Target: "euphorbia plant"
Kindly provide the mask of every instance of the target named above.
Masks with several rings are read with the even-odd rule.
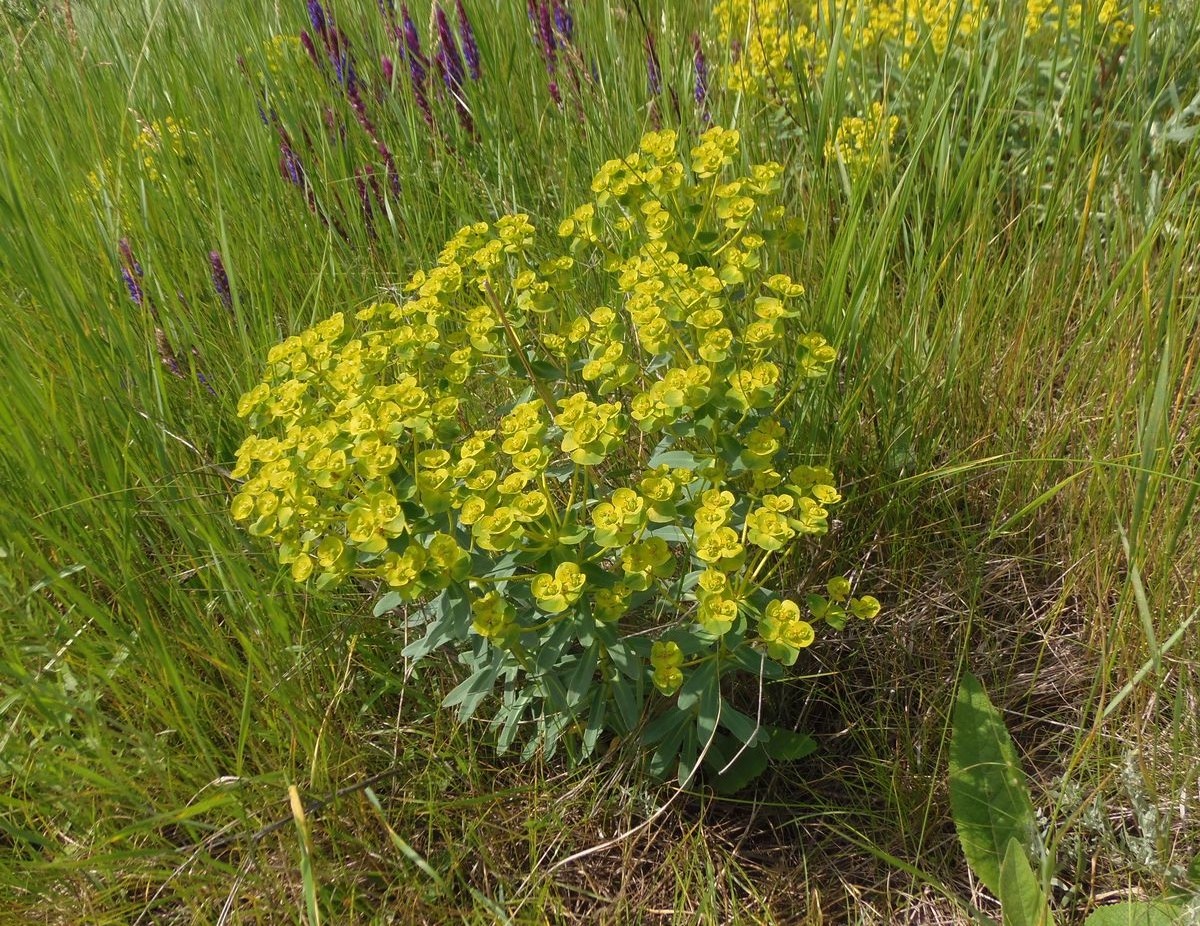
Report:
[[[349,321],[340,313],[271,349],[263,382],[243,396],[238,410],[254,429],[239,451],[235,476],[247,479],[232,508],[253,534],[271,538],[295,580],[324,587],[354,576],[386,585],[377,614],[403,605],[425,634],[403,652],[414,660],[450,644],[471,673],[446,699],[468,716],[498,687],[498,746],[507,749],[527,726],[526,748],[553,750],[563,738],[575,756],[589,755],[604,730],[629,735],[643,724],[653,772],[690,777],[702,755],[719,771],[735,758],[752,772],[767,751],[795,755],[808,740],[755,722],[722,698],[722,681],[738,671],[778,678],[816,638],[815,625],[875,616],[880,605],[839,578],[801,603],[775,586],[779,565],[800,540],[826,532],[829,508],[841,500],[830,469],[788,457],[785,415],[806,383],[826,375],[837,354],[819,333],[796,331],[805,289],[776,266],[789,226],[776,201],[780,166],[771,162],[731,177],[739,134],[714,127],[680,160],[674,131],[648,134],[634,153],[603,165],[592,184],[594,196],[559,225],[557,248],[540,244],[526,215],[510,215],[460,229],[430,268],[409,278],[400,303],[369,305]]]

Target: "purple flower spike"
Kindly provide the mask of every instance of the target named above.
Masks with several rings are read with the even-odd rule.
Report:
[[[347,87],[347,97],[355,114],[357,120],[366,134],[379,144],[377,131],[367,112],[365,102],[362,97],[356,80],[351,80]]]
[[[662,94],[661,71],[653,33],[647,32],[645,39],[647,74],[650,94],[656,97]]]
[[[143,293],[140,284],[136,278],[127,267],[122,266],[121,270],[122,278],[128,290],[130,297],[134,304],[140,307],[143,303]]]
[[[464,64],[458,48],[457,42],[442,7],[438,3],[435,7],[435,17],[438,35],[438,46],[437,58],[446,87],[453,93],[460,94],[465,76]]]
[[[406,4],[402,6],[402,18],[404,47],[410,60],[414,59],[423,69],[428,67],[428,60],[423,54],[421,50],[419,35]]]
[[[128,238],[121,238],[118,243],[118,249],[121,261],[121,275],[133,303],[139,307],[143,305],[144,295],[139,281],[143,274],[143,270],[133,253]]]
[[[302,30],[300,34],[300,40],[301,44],[315,65],[319,68],[323,65],[311,36],[306,30]]]
[[[281,139],[280,144],[280,171],[282,176],[294,186],[303,187],[305,183],[303,167],[294,150],[286,139]]]
[[[465,77],[464,64],[458,48],[457,42],[442,7],[438,4],[434,7],[438,38],[437,65],[454,104],[456,116],[464,130],[473,135],[475,131],[474,123],[466,102],[463,85]]]
[[[375,239],[376,235],[374,223],[374,213],[367,183],[365,179],[366,175],[364,169],[360,169],[355,172],[355,186],[358,194],[364,225],[371,239]]]
[[[410,79],[415,99],[425,121],[432,129],[434,122],[427,92],[428,69],[429,61],[421,51],[419,35],[406,4],[402,6],[402,32],[397,32],[397,40],[402,39],[401,51],[408,63]]]
[[[315,32],[324,38],[327,30],[327,22],[325,14],[319,0],[309,0],[307,4],[310,22]]]
[[[214,289],[226,309],[232,311],[233,307],[233,299],[228,276],[220,253],[214,250],[209,253],[209,259]]]
[[[120,254],[124,264],[128,268],[138,277],[143,276],[143,269],[134,256],[128,238],[121,238],[118,245]]]
[[[381,68],[386,83],[391,86],[394,79],[394,62],[387,56],[381,56]]]
[[[349,53],[349,43],[344,33],[340,28],[331,28],[326,32],[328,56],[333,67],[338,83],[350,86],[356,81],[356,77]]]
[[[569,43],[573,42],[574,32],[574,23],[572,15],[564,0],[553,0],[553,16],[556,29],[563,40]]]
[[[698,106],[706,108],[706,104],[709,86],[709,75],[707,62],[703,50],[700,38],[698,33],[694,33],[692,38],[694,53],[694,100]]]
[[[467,16],[462,0],[456,0],[456,10],[459,26],[463,52],[469,75],[472,81],[478,81],[481,75],[480,54],[473,28]]]
[[[547,65],[548,73],[553,75],[556,65],[556,41],[552,24],[550,9],[544,1],[538,5],[538,36],[540,40],[542,53]]]

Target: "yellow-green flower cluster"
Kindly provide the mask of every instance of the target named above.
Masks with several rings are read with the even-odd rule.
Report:
[[[989,13],[984,0],[869,0],[865,3],[834,6],[820,0],[719,0],[714,11],[720,39],[741,52],[728,69],[727,80],[731,89],[774,100],[795,100],[798,82],[821,78],[830,64],[832,50],[837,47],[836,64],[840,70],[875,53],[889,56],[906,68],[921,45],[927,41],[939,56],[951,43],[971,43]]]
[[[251,534],[269,539],[295,580],[327,586],[352,576],[382,582],[404,600],[423,599],[452,586],[466,594],[474,631],[500,648],[533,648],[540,632],[568,620],[581,629],[612,624],[658,600],[715,655],[731,632],[772,658],[794,659],[804,634],[770,615],[799,607],[761,584],[773,561],[800,538],[826,532],[829,508],[841,500],[829,469],[785,465],[788,436],[777,415],[806,382],[827,373],[837,353],[819,334],[795,330],[807,313],[803,285],[791,277],[768,245],[787,227],[776,201],[781,167],[771,163],[733,170],[741,155],[738,133],[714,127],[681,159],[675,132],[650,133],[635,152],[602,166],[593,183],[594,196],[558,228],[564,251],[545,257],[528,216],[511,215],[465,227],[449,240],[434,264],[405,281],[402,302],[370,304],[349,318],[341,312],[270,349],[262,381],[240,398],[238,413],[251,425],[232,474],[243,482],[231,508]],[[659,639],[650,662],[654,683],[664,693],[679,688],[685,668],[678,646]]]
[[[199,135],[173,116],[166,116],[163,120],[139,121],[138,130],[130,146],[138,172],[147,181],[161,188],[166,186],[172,165],[189,165],[197,153]],[[112,158],[104,158],[94,170],[89,171],[82,185],[71,194],[75,202],[82,204],[98,200],[115,188],[118,177],[118,167]],[[183,190],[192,200],[198,197],[194,180],[188,178],[183,181]]]
[[[886,158],[900,124],[899,117],[887,115],[883,104],[877,102],[872,104],[866,116],[847,116],[841,121],[833,137],[826,141],[825,156],[828,161],[843,163],[851,177],[860,177],[876,169]]]
[[[1092,25],[1098,30],[1104,42],[1112,47],[1128,44],[1134,32],[1134,17],[1130,0],[1095,0],[1091,2],[1076,0],[1026,0],[1025,32],[1028,37],[1053,37],[1059,34],[1077,35]],[[1159,4],[1147,4],[1147,16],[1153,20],[1159,15]]]
[[[681,669],[684,659],[682,651],[675,641],[656,641],[652,646],[651,656],[652,680],[655,686],[665,695],[673,694],[683,683],[683,674]]]
[[[864,177],[881,164],[899,126],[899,116],[887,114],[878,99],[887,96],[895,110],[907,98],[922,93],[923,83],[913,70],[919,66],[938,67],[948,54],[966,55],[988,36],[1000,34],[1013,23],[1013,38],[1036,56],[1040,48],[1048,58],[1090,34],[1114,49],[1128,44],[1134,31],[1133,0],[1025,0],[1023,21],[1012,17],[1001,0],[865,0],[857,3],[831,4],[823,0],[717,0],[714,13],[718,42],[732,51],[724,73],[728,88],[772,106],[794,107],[803,101],[804,88],[823,81],[826,71],[833,67],[847,90],[847,101],[877,100],[867,111],[856,102],[855,111],[830,128],[823,154],[828,161],[843,160],[851,177]],[[1157,4],[1149,5],[1147,19],[1158,17]],[[896,81],[896,70],[905,72],[904,80]]]
[[[151,181],[158,181],[161,176],[156,158],[169,151],[176,158],[184,158],[194,147],[198,136],[184,127],[185,126],[170,115],[163,120],[155,120],[149,123],[142,124],[132,146],[135,153],[139,156],[146,175]]]
[[[766,646],[767,656],[786,665],[793,665],[798,657],[800,650],[811,645],[815,638],[815,633],[810,623],[802,619],[800,608],[795,602],[788,600],[774,600],[767,605],[764,615],[759,624],[759,633]]]

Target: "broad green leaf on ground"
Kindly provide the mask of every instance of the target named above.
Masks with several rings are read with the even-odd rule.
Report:
[[[1085,926],[1179,926],[1183,921],[1184,908],[1176,904],[1158,901],[1142,901],[1140,902],[1123,902],[1098,909],[1091,914],[1085,922]]]
[[[987,888],[999,897],[1001,863],[1011,838],[1029,851],[1036,823],[1027,783],[1014,746],[1001,717],[974,676],[967,672],[961,681],[954,711],[950,755],[950,793],[953,818],[965,856],[972,869]]]
[[[1017,839],[1010,837],[1000,868],[1000,884],[999,897],[1002,907],[1002,926],[1051,926],[1053,920],[1042,887],[1029,862],[1025,849]]]

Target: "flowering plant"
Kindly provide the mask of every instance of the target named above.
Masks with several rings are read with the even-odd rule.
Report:
[[[713,17],[719,45],[734,51],[723,73],[728,88],[775,109],[790,111],[810,95],[841,87],[845,108],[832,107],[840,120],[824,132],[823,154],[828,164],[843,165],[849,179],[866,178],[886,164],[903,121],[897,113],[920,108],[948,61],[964,63],[1003,34],[1011,37],[1016,57],[1026,56],[1033,65],[1024,75],[1025,90],[1037,91],[1018,110],[1035,110],[1038,97],[1061,93],[1059,70],[1074,51],[1098,62],[1097,80],[1119,61],[1135,32],[1135,4],[1127,0],[1034,0],[1008,6],[989,0],[872,0],[844,5],[812,0],[716,0]],[[1159,15],[1158,3],[1145,4],[1145,22],[1152,23]]]
[[[469,716],[499,684],[499,746],[508,748],[527,723],[526,748],[552,751],[564,735],[575,755],[590,754],[604,729],[627,735],[640,726],[652,689],[675,703],[643,730],[655,773],[690,777],[703,757],[718,771],[737,761],[756,772],[768,751],[792,756],[808,748],[807,738],[758,724],[724,700],[721,680],[738,671],[777,678],[816,639],[816,625],[876,616],[880,604],[839,577],[801,602],[773,585],[783,558],[802,538],[821,535],[840,496],[830,469],[789,458],[784,413],[809,382],[826,375],[837,354],[819,333],[793,330],[804,310],[804,287],[776,266],[790,226],[776,201],[781,167],[771,162],[730,177],[739,149],[739,133],[714,127],[680,160],[675,132],[650,133],[635,152],[602,165],[592,184],[594,197],[561,222],[557,252],[547,258],[524,214],[464,227],[447,243],[434,266],[409,278],[400,304],[371,304],[349,320],[340,313],[271,349],[263,381],[242,397],[238,410],[254,430],[239,449],[234,476],[246,480],[231,507],[252,534],[271,538],[294,579],[324,587],[353,576],[387,584],[377,614],[404,604],[425,635],[403,651],[415,660],[450,642],[471,673],[445,700]]]

